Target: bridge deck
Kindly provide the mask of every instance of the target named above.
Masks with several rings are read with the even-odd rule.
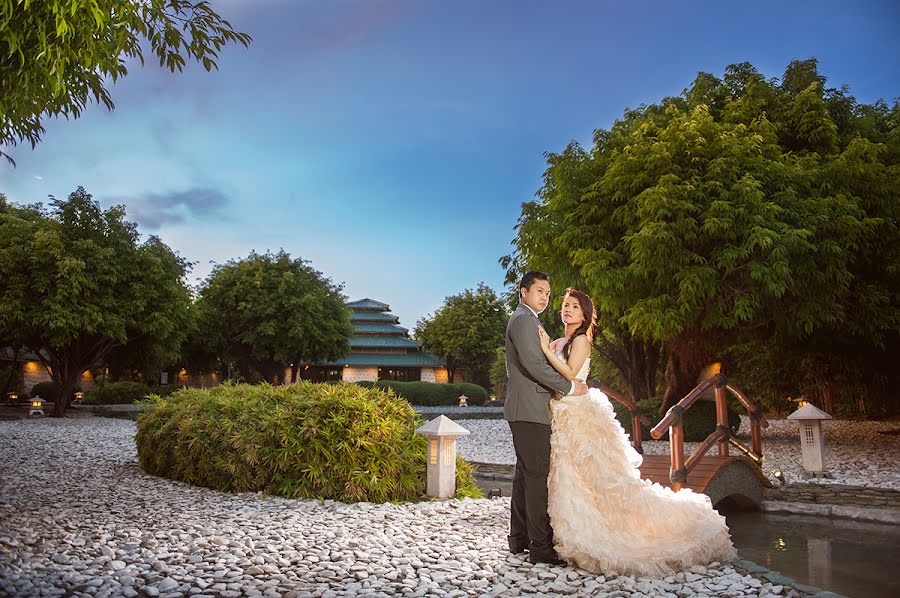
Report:
[[[758,467],[750,460],[741,456],[729,456],[725,457],[707,454],[703,456],[695,468],[688,473],[686,487],[698,492],[705,492],[708,485],[722,468],[735,461],[742,460],[751,465],[753,469],[758,471]],[[668,487],[672,484],[669,479],[670,471],[670,455],[643,455],[643,462],[640,467],[641,477]],[[759,475],[761,483],[766,483],[765,479],[760,471]]]

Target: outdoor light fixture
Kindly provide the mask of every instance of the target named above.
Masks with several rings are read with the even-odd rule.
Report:
[[[19,401],[19,397],[18,393],[14,392],[8,392],[6,395],[6,401],[4,401],[8,404],[16,403],[16,405]]]
[[[832,477],[824,468],[824,437],[821,422],[833,419],[831,415],[808,403],[804,400],[801,407],[787,417],[788,420],[797,421],[800,427],[802,463],[805,470],[809,475],[817,477]]]
[[[74,405],[78,405],[82,404],[84,395],[84,393],[80,391],[74,393],[73,398],[72,404]]]
[[[36,396],[31,399],[30,403],[30,407],[27,415],[28,417],[37,416],[44,416],[43,405],[43,400],[40,396]]]
[[[462,407],[466,407],[467,405],[467,399],[466,395],[463,394],[458,397],[458,406]]]
[[[804,396],[802,395],[796,398],[793,398],[789,396],[787,400],[790,402],[796,403],[796,407],[799,408],[809,404],[809,400]]]
[[[426,489],[427,496],[438,498],[449,498],[454,496],[456,492],[456,438],[462,436],[466,436],[471,433],[442,414],[424,425],[416,429],[415,433],[424,435],[428,440],[428,451],[426,467],[426,474],[427,478]]]
[[[493,403],[497,401],[496,395],[494,395],[492,394],[489,399],[491,403]]]
[[[782,486],[786,483],[785,477],[783,473],[780,469],[774,469],[769,471]]]

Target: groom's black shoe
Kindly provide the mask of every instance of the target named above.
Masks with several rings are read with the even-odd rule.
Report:
[[[508,536],[509,551],[513,554],[520,554],[525,552],[528,548],[528,541],[518,541]]]
[[[555,551],[547,553],[540,553],[530,552],[528,559],[531,564],[545,563],[554,566],[567,566],[568,564],[565,560],[561,559]]]

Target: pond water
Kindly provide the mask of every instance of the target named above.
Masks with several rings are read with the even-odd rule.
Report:
[[[725,512],[734,543],[741,557],[801,582],[853,598],[894,598],[900,595],[900,526],[811,516],[770,514],[753,511]],[[475,478],[485,494],[492,489],[500,489],[503,496],[510,496],[512,483],[508,481]]]
[[[812,516],[768,514],[757,512],[744,512],[726,515],[734,543],[741,557],[805,583],[854,598],[876,598],[900,596],[900,577],[897,570],[900,565],[900,526]]]

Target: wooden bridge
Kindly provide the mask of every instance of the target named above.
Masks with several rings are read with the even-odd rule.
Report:
[[[772,485],[762,472],[763,458],[761,432],[768,424],[759,405],[749,400],[740,390],[729,384],[725,376],[719,372],[703,381],[668,411],[661,421],[651,429],[651,437],[659,439],[669,431],[670,455],[644,455],[640,471],[642,477],[677,490],[684,487],[707,494],[715,506],[723,500],[729,499],[744,507],[759,506],[764,488]],[[686,458],[684,452],[683,414],[710,389],[714,390],[716,407],[716,429]],[[746,446],[735,438],[728,424],[727,393],[731,393],[748,412],[750,419],[751,447]],[[632,416],[632,441],[636,450],[642,454],[642,425],[649,426],[650,420],[630,400],[613,388],[597,385],[600,390],[629,409]],[[740,454],[731,456],[729,447],[734,447]],[[717,455],[707,454],[715,446]]]

